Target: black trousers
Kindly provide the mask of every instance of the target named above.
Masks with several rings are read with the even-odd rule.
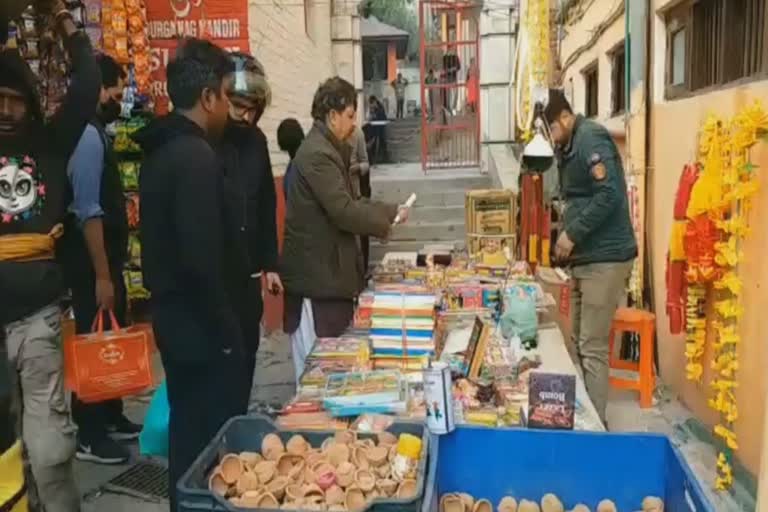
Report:
[[[402,119],[404,114],[404,98],[397,98],[396,102],[397,106],[396,112],[396,116],[398,119]]]
[[[263,313],[262,278],[249,278],[247,296],[243,303],[244,308],[240,314],[243,328],[245,345],[243,376],[241,403],[240,407],[247,412],[249,405],[255,371],[256,359],[260,341],[261,323]]]
[[[79,429],[79,436],[81,441],[87,444],[93,440],[107,435],[107,425],[116,423],[123,416],[123,401],[119,399],[87,404],[79,400],[73,392],[72,399],[72,412],[73,418]],[[70,282],[75,320],[76,333],[83,334],[91,332],[93,322],[98,310],[95,294],[95,276],[87,260],[88,267],[70,278]],[[115,318],[122,327],[126,324],[126,306],[127,298],[125,285],[122,273],[122,264],[110,271],[115,293]],[[105,313],[104,320],[104,330],[112,329],[111,320]]]
[[[371,198],[372,194],[370,173],[372,172],[370,171],[360,176],[360,190],[362,197]],[[369,270],[370,241],[368,236],[361,236],[361,246],[364,262],[364,272],[367,274]]]

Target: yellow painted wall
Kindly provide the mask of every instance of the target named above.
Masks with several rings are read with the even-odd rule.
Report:
[[[698,418],[713,426],[718,417],[705,405],[710,393],[707,383],[710,373],[705,369],[705,384],[697,385],[685,380],[684,337],[671,335],[665,311],[666,296],[665,275],[666,255],[672,222],[674,198],[682,166],[695,157],[698,128],[709,112],[728,117],[756,99],[768,100],[768,80],[681,100],[655,103],[653,109],[651,168],[648,174],[649,223],[659,346],[661,377],[682,399]],[[752,152],[762,178],[762,185],[750,218],[753,229],[743,248],[746,259],[740,269],[744,282],[743,302],[745,307],[741,328],[739,387],[736,393],[741,415],[735,427],[740,443],[739,458],[754,475],[759,471],[763,418],[763,399],[767,383],[766,357],[768,353],[768,324],[766,310],[768,302],[768,185],[768,143],[760,143]],[[704,360],[709,361],[712,353],[708,351]]]

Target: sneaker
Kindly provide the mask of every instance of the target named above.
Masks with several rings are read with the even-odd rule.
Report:
[[[142,426],[134,423],[129,420],[122,414],[116,423],[107,425],[107,430],[111,438],[118,441],[124,441],[137,439],[142,429]]]
[[[127,449],[108,437],[87,443],[79,439],[76,455],[78,460],[108,465],[115,465],[127,463],[130,455]]]

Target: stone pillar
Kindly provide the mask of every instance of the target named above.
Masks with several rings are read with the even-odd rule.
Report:
[[[353,84],[358,94],[358,122],[362,122],[364,109],[362,51],[362,44],[360,32],[360,18],[358,12],[358,0],[333,1],[333,10],[331,14],[331,26],[332,56],[337,75]]]
[[[494,0],[483,7],[480,16],[480,98],[482,170],[498,176],[494,176],[497,185],[517,190],[516,178],[517,166],[510,150],[515,136],[513,89],[514,56],[518,23],[518,0]],[[498,178],[514,171],[514,177],[498,180]]]

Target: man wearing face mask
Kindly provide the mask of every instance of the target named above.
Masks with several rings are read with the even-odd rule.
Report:
[[[115,154],[105,128],[119,118],[126,73],[113,58],[100,54],[97,59],[101,70],[102,84],[96,116],[85,129],[69,163],[68,173],[73,193],[73,201],[69,209],[61,251],[67,285],[72,292],[73,306],[77,333],[90,333],[95,316],[100,310],[113,311],[118,322],[125,326],[126,310],[126,293],[122,272],[127,256],[128,228],[123,191]],[[114,440],[136,439],[141,429],[124,417],[122,401],[118,399],[94,404],[84,404],[73,394],[72,406],[73,418],[79,427],[77,454],[78,459],[105,464],[125,463],[129,456],[129,451]],[[106,328],[111,328],[108,317]]]
[[[0,49],[0,289],[2,293],[0,325],[4,330],[5,347],[12,370],[14,399],[20,406],[23,438],[42,507],[49,512],[74,512],[80,510],[80,497],[73,473],[75,431],[64,386],[60,300],[64,290],[60,268],[55,262],[54,245],[66,212],[69,190],[66,172],[67,163],[85,127],[94,114],[98,100],[101,78],[88,37],[76,27],[62,0],[46,2],[67,51],[72,70],[66,95],[56,113],[49,119],[45,118],[37,89],[37,79],[17,49]]]
[[[245,274],[241,282],[246,285],[242,290],[243,296],[234,301],[239,310],[244,337],[246,353],[245,372],[241,398],[244,406],[248,405],[255,366],[255,361],[260,339],[260,325],[263,313],[262,282],[263,276],[268,291],[273,294],[282,293],[282,284],[277,271],[277,263],[276,194],[267,140],[258,123],[271,99],[271,91],[263,67],[254,57],[241,53],[231,53],[231,58],[235,71],[228,94],[230,104],[229,121],[219,148],[219,153],[226,177],[228,194],[227,206],[237,226],[241,244],[246,250]]]

